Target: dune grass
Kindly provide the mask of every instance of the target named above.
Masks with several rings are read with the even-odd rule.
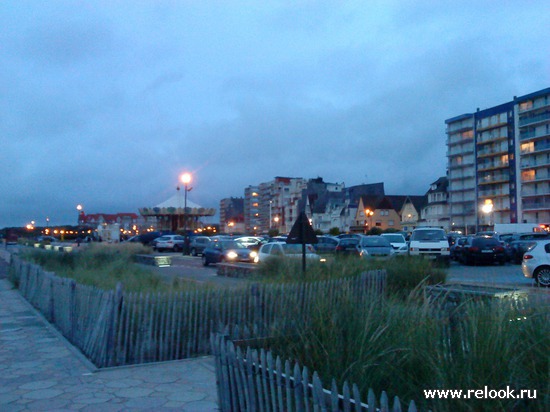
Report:
[[[181,279],[175,279],[171,281],[166,281],[151,267],[135,264],[133,256],[137,254],[151,254],[151,249],[139,244],[103,244],[93,243],[70,253],[65,253],[33,248],[23,252],[23,257],[41,266],[48,271],[56,273],[57,276],[71,278],[82,284],[95,286],[101,289],[108,290],[115,289],[118,282],[122,283],[125,291],[132,292],[160,292],[196,289],[201,287],[194,282]]]
[[[367,270],[383,269],[388,273],[387,282],[389,291],[393,293],[403,293],[407,294],[420,284],[436,284],[445,283],[447,273],[446,269],[435,266],[432,261],[417,257],[404,256],[385,260],[367,260],[354,257],[334,258],[328,258],[326,262],[307,262],[305,275],[302,271],[301,260],[297,259],[273,259],[263,262],[259,265],[256,278],[258,281],[283,283],[301,281],[312,281],[342,278],[359,275]]]
[[[318,372],[327,385],[333,377],[341,386],[344,381],[357,383],[365,400],[371,386],[379,395],[384,389],[390,397],[397,395],[404,401],[415,400],[422,410],[453,411],[508,411],[521,410],[544,411],[549,400],[549,378],[550,318],[545,307],[534,306],[519,321],[517,309],[505,301],[491,302],[468,302],[456,309],[456,313],[444,313],[424,299],[419,289],[412,292],[407,299],[395,296],[375,298],[367,302],[358,302],[351,291],[342,289],[338,306],[322,300],[317,302],[309,320],[297,334],[272,348],[276,354],[284,358],[294,359]],[[486,385],[489,389],[502,390],[508,386],[518,392],[523,389],[537,390],[537,400],[490,399],[426,400],[422,389],[483,389]]]

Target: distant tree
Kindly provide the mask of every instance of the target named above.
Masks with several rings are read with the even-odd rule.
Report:
[[[336,236],[340,234],[340,231],[338,227],[334,227],[329,230],[329,234],[333,236]]]
[[[278,229],[271,229],[268,231],[268,235],[271,237],[274,237],[279,235],[279,233]]]
[[[315,229],[315,234],[319,236],[319,235],[323,235],[324,234],[322,230],[318,229]]]
[[[369,230],[368,235],[379,235],[384,231],[381,228],[377,227],[373,227]]]

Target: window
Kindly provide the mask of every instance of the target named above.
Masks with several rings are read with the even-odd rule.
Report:
[[[389,220],[388,223],[389,226],[394,226],[394,220]]]

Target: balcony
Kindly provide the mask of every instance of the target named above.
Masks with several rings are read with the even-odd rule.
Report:
[[[537,160],[537,158],[529,157],[531,158],[525,158],[521,160],[520,167],[522,169],[539,168],[543,167],[550,166],[548,162],[547,161]]]
[[[545,131],[539,131],[531,130],[527,132],[521,132],[520,135],[520,140],[522,141],[527,140],[531,140],[550,136],[550,133],[549,133]]]
[[[521,103],[518,110],[520,114],[526,113],[542,108],[546,107],[550,107],[550,101],[545,102],[545,101],[541,99],[542,100],[535,101],[533,105],[529,107],[521,108]]]
[[[447,157],[455,156],[460,155],[464,156],[465,155],[473,154],[474,150],[473,144],[466,147],[448,146],[447,155]]]
[[[523,149],[519,152],[523,155],[527,155],[545,152],[550,150],[550,143],[540,142],[536,142],[533,148]],[[539,144],[536,143],[541,143]]]
[[[486,157],[508,154],[508,148],[506,147],[500,147],[496,148],[485,148],[477,151],[477,158]]]
[[[469,125],[465,126],[463,125],[461,125],[457,127],[449,127],[446,129],[446,133],[450,135],[452,134],[461,133],[468,131],[473,130],[473,125]]]
[[[501,196],[508,196],[510,195],[509,188],[507,185],[506,187],[491,189],[493,190],[480,190],[477,195],[481,198],[485,198]]]
[[[546,112],[538,115],[521,118],[520,117],[519,123],[519,127],[523,127],[527,125],[532,125],[538,123],[544,122],[550,120],[550,112]]]
[[[522,205],[524,211],[531,210],[531,211],[544,210],[549,210],[550,208],[550,198],[546,197],[547,198],[539,198],[535,199],[523,200]]]
[[[505,140],[509,139],[508,138],[508,136],[503,136],[497,135],[499,136],[491,136],[483,137],[479,136],[476,142],[478,145],[490,142],[495,142]]]
[[[498,123],[492,124],[484,126],[481,126],[477,127],[476,132],[479,132],[496,128],[505,126],[509,123],[505,122],[500,122]]]
[[[488,170],[502,168],[508,168],[509,166],[509,162],[495,161],[491,162],[483,163],[478,164],[478,170]]]
[[[536,191],[534,188],[527,186],[522,187],[521,196],[524,197],[545,196],[546,196],[550,195],[550,187],[541,188],[537,188]]]
[[[459,163],[455,162],[451,162],[449,167],[452,169],[455,169],[472,167],[474,166],[473,159],[472,161]]]
[[[521,178],[522,183],[530,183],[537,182],[550,181],[550,174],[548,173],[538,173],[533,176],[522,176],[522,180]]]
[[[487,185],[491,184],[508,183],[510,180],[510,176],[507,174],[500,174],[494,175],[490,174],[492,175],[483,176],[479,176],[478,179],[478,185]]]
[[[473,186],[457,185],[453,185],[448,188],[449,193],[450,192],[457,192],[470,191],[474,191],[474,187]]]
[[[474,174],[472,173],[463,173],[463,171],[461,171],[462,173],[457,172],[453,173],[449,173],[448,179],[451,180],[459,180],[472,179],[474,178]]]

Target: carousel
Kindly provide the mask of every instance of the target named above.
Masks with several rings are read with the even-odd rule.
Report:
[[[214,216],[216,211],[214,208],[205,208],[189,200],[181,192],[178,186],[176,194],[167,200],[154,207],[148,207],[140,208],[139,212],[147,221],[155,224],[157,230],[168,230],[174,232],[184,232],[201,228],[202,224],[199,220],[201,217]]]

